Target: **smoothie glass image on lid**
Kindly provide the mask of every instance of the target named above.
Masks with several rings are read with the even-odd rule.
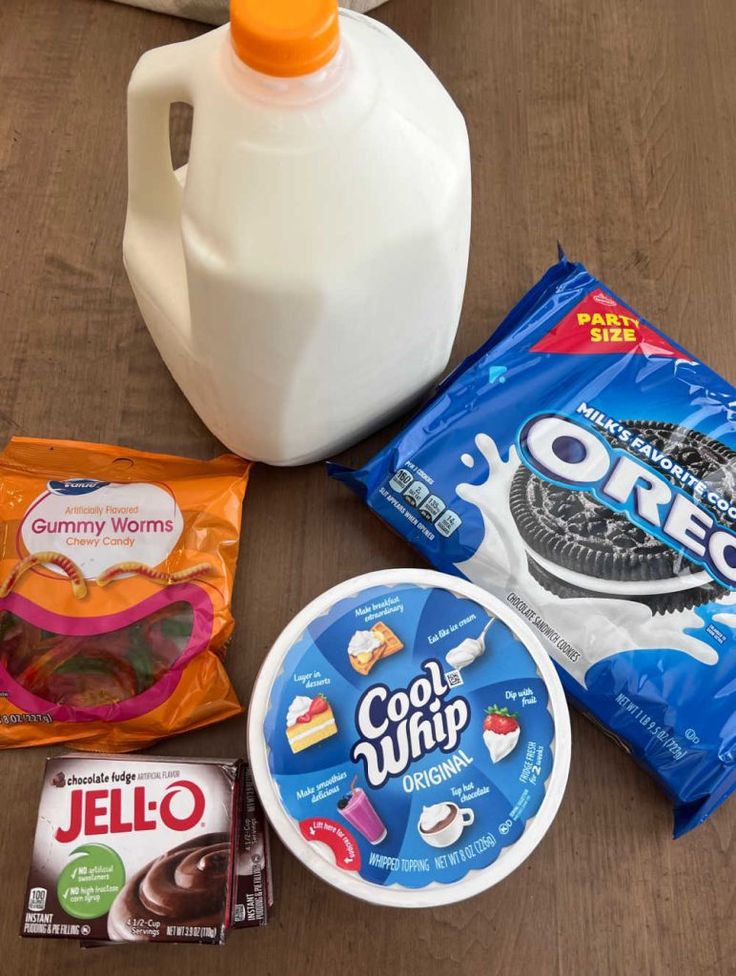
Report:
[[[401,907],[426,907],[459,901],[489,888],[512,872],[536,848],[558,811],[570,764],[570,719],[559,678],[535,634],[506,604],[466,581],[428,570],[398,569],[368,574],[342,583],[307,605],[282,632],[265,660],[254,687],[248,726],[249,754],[254,781],[269,819],[288,848],[311,870],[338,889],[373,903]]]

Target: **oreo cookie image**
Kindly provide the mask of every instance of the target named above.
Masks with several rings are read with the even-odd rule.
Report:
[[[549,591],[562,598],[616,598],[645,603],[655,614],[695,608],[729,593],[700,566],[630,521],[624,514],[613,511],[585,491],[569,489],[543,480],[522,465],[513,478],[510,494],[511,513],[527,550],[528,567],[533,577]],[[687,470],[732,504],[736,503],[736,453],[719,442],[700,433],[658,421],[639,420],[621,422]],[[609,442],[621,448],[621,443],[609,436]],[[670,476],[671,483],[682,485]]]

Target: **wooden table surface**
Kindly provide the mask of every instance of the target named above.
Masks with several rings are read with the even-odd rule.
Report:
[[[730,0],[393,0],[376,12],[428,60],[467,116],[473,156],[474,214],[470,275],[454,361],[472,351],[553,260],[556,240],[647,316],[735,382],[736,244],[736,21]],[[539,850],[503,885],[458,906],[417,912],[372,908],[331,890],[275,843],[276,909],[268,928],[232,934],[226,947],[136,946],[83,952],[73,943],[21,939],[17,936],[45,749],[1,754],[0,913],[0,974],[57,976],[147,974],[390,974],[720,974],[735,972],[734,873],[736,866],[736,801],[692,834],[673,843],[669,805],[647,777],[601,733],[575,715],[571,779],[560,814]],[[126,197],[125,87],[137,57],[150,47],[195,36],[203,26],[98,0],[1,0],[0,22],[0,433],[77,438],[210,458],[219,448],[168,376],[139,315],[120,260]],[[316,465],[296,470],[257,468],[249,489],[234,605],[238,628],[229,652],[229,671],[245,703],[261,659],[284,624],[311,598],[345,577],[390,566],[421,565],[414,553]],[[158,745],[160,753],[201,755],[244,754],[244,718]],[[386,430],[345,454],[347,463],[365,460],[388,438]]]

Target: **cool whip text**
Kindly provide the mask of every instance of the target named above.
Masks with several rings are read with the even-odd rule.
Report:
[[[447,753],[454,751],[460,740],[460,734],[470,720],[470,709],[466,700],[460,696],[447,700],[450,689],[445,680],[440,662],[433,659],[423,663],[421,674],[414,678],[406,688],[392,691],[384,684],[377,684],[368,689],[361,698],[356,709],[356,724],[361,737],[352,748],[351,755],[354,762],[362,759],[366,777],[371,786],[379,787],[390,777],[401,776],[414,761],[438,748]]]

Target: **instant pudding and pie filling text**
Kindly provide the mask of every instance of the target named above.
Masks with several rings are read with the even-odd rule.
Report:
[[[219,721],[242,711],[224,668],[224,646],[233,628],[230,601],[249,463],[228,454],[209,462],[152,454],[104,445],[13,438],[0,457],[0,518],[4,527],[0,540],[0,746],[11,747],[67,741],[88,749],[118,751],[141,748],[162,737]]]
[[[641,317],[582,266],[562,258],[516,306],[484,346],[460,365],[411,424],[359,472],[333,467],[333,473],[359,493],[386,522],[415,545],[437,568],[466,577],[502,599],[534,628],[554,660],[569,696],[615,735],[658,780],[675,802],[677,835],[702,822],[736,787],[734,758],[736,702],[736,434],[733,387]]]

